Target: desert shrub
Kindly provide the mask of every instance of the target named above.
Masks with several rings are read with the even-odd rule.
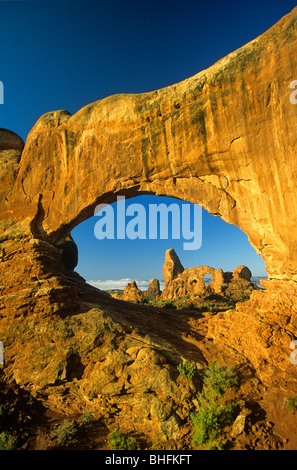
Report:
[[[15,450],[17,446],[17,439],[13,436],[4,431],[0,433],[0,450]]]
[[[204,388],[209,388],[216,394],[222,396],[228,389],[233,387],[238,384],[238,379],[232,367],[228,366],[222,366],[218,364],[216,360],[213,360],[210,366],[205,374],[204,383]]]
[[[115,428],[112,432],[110,436],[110,445],[112,450],[138,450],[139,448],[136,439],[129,435],[124,433],[120,432],[118,428]]]
[[[192,414],[193,430],[193,444],[198,446],[208,442],[209,446],[213,446],[213,444],[218,438],[220,431],[225,427],[233,422],[237,406],[235,402],[225,402],[215,399],[215,396],[200,394],[198,397],[198,411]]]
[[[81,420],[81,424],[84,426],[88,426],[92,424],[94,422],[94,418],[92,413],[90,412],[86,412],[83,416]]]
[[[60,425],[56,431],[56,436],[59,443],[63,445],[68,445],[70,442],[74,437],[77,432],[77,428],[75,422],[71,420],[65,419],[61,425]]]
[[[179,371],[179,373],[190,379],[194,376],[195,372],[195,366],[188,361],[183,362],[185,363],[181,363],[177,366],[177,370]]]
[[[226,391],[237,384],[237,378],[232,368],[228,366],[221,366],[214,360],[206,372],[202,390],[197,397],[198,407],[196,412],[191,415],[192,420],[193,446],[199,446],[206,443],[209,449],[221,449],[223,446],[223,442],[219,435],[224,428],[233,422],[237,412],[238,406],[236,402],[230,402],[226,401],[224,396]]]
[[[285,399],[285,403],[289,411],[293,414],[295,414],[297,411],[297,397],[288,397]]]

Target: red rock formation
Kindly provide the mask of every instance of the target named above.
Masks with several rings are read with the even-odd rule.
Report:
[[[143,295],[142,291],[138,288],[136,281],[131,281],[125,288],[122,297],[123,300],[135,302],[141,302]]]
[[[15,185],[2,213],[2,219],[9,220],[20,237],[33,234],[54,243],[65,236],[73,227],[93,214],[96,203],[114,201],[117,193],[135,195],[144,192],[174,196],[203,205],[211,214],[219,215],[226,221],[236,225],[248,234],[251,243],[265,260],[269,277],[297,279],[297,256],[295,247],[296,205],[296,176],[295,172],[296,138],[296,110],[290,99],[290,84],[297,76],[295,53],[297,8],[267,31],[267,32],[193,77],[170,87],[145,94],[112,96],[86,106],[72,116],[66,111],[49,112],[40,118],[27,137]]]
[[[296,229],[297,181],[296,166],[297,144],[297,112],[290,100],[290,83],[297,78],[296,44],[297,7],[267,32],[193,77],[175,85],[146,94],[113,96],[86,106],[72,116],[66,111],[49,112],[41,117],[28,135],[24,149],[22,140],[9,131],[0,131],[1,190],[0,207],[0,296],[0,337],[5,349],[5,375],[28,389],[54,410],[72,412],[90,409],[103,416],[117,413],[136,427],[160,438],[181,435],[177,419],[185,419],[192,391],[189,383],[176,387],[172,363],[177,363],[186,350],[201,366],[216,353],[239,364],[247,362],[271,392],[269,413],[274,415],[279,402],[274,396],[297,395],[296,366],[289,361],[290,343],[297,335],[297,268]],[[203,205],[208,211],[241,228],[264,260],[270,280],[264,283],[265,292],[254,291],[250,300],[229,311],[211,318],[207,325],[209,342],[206,347],[200,336],[167,334],[166,319],[156,315],[151,321],[148,308],[124,304],[87,285],[82,278],[71,270],[75,264],[75,246],[68,243],[71,229],[92,215],[98,202],[113,202],[117,195],[135,196],[144,193],[174,196]],[[153,341],[148,335],[156,328]],[[282,420],[275,420],[281,427]]]
[[[165,286],[161,297],[166,300],[175,300],[187,296],[194,299],[200,296],[202,297],[211,293],[226,295],[232,297],[232,294],[235,290],[238,294],[247,290],[252,291],[254,287],[250,281],[251,277],[251,271],[245,266],[239,266],[231,273],[224,273],[221,269],[217,269],[207,266],[200,266],[187,269],[183,268],[179,259],[176,253],[173,249],[168,249],[165,255],[165,262],[163,268],[163,273],[165,282]],[[212,275],[211,283],[206,285],[203,279],[206,274]]]
[[[158,297],[161,293],[160,287],[160,283],[158,279],[151,279],[147,290],[143,292],[143,295],[149,297],[154,298]]]
[[[163,276],[165,283],[166,284],[177,277],[178,275],[184,271],[184,268],[181,263],[174,249],[170,249],[166,251],[165,257],[165,261],[163,267]]]

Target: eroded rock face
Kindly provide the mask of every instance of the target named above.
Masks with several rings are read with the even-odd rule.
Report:
[[[176,366],[183,357],[196,360],[202,368],[216,354],[237,364],[247,361],[269,390],[289,396],[297,395],[296,366],[289,361],[290,345],[297,332],[297,265],[296,232],[297,181],[296,166],[297,144],[297,112],[290,100],[290,83],[297,78],[297,7],[267,32],[193,77],[175,85],[145,94],[112,96],[86,106],[72,116],[65,110],[50,112],[41,117],[28,135],[24,148],[21,139],[10,131],[0,130],[1,189],[0,208],[0,337],[5,349],[5,373],[9,380],[15,380],[57,411],[78,412],[92,409],[99,415],[118,414],[133,422],[138,415],[137,429],[150,429],[156,438],[180,435],[183,421],[190,408],[189,400],[194,392],[188,383],[176,387]],[[150,337],[156,326],[156,315],[150,319],[151,310],[118,301],[91,287],[73,270],[76,255],[65,256],[64,244],[72,229],[92,215],[98,202],[115,202],[117,194],[135,196],[144,193],[171,196],[200,204],[211,213],[241,228],[264,260],[270,280],[265,283],[265,292],[254,291],[250,300],[208,320],[206,337],[211,339],[204,349],[201,335],[167,334],[166,320],[155,334],[154,342]],[[170,254],[164,278],[171,283],[184,274],[183,268]],[[243,267],[236,272],[240,281],[247,281],[248,272]],[[140,332],[132,330],[135,323]],[[164,335],[158,343],[157,334]]]
[[[135,302],[140,302],[142,299],[143,295],[142,291],[138,288],[136,281],[131,281],[125,288],[122,297],[123,300]]]
[[[144,296],[153,297],[153,298],[158,297],[161,293],[160,287],[160,283],[158,279],[151,279],[149,283],[148,289],[145,291],[143,293]]]
[[[23,140],[15,133],[6,129],[0,128],[0,214],[5,208],[7,198],[12,191],[19,168],[19,164],[24,146]]]
[[[62,259],[64,264],[66,268],[73,270],[77,266],[78,262],[78,251],[77,246],[70,234],[64,241],[59,243],[58,248],[61,250],[62,254]]]
[[[187,269],[184,269],[176,253],[173,249],[166,250],[163,272],[165,282],[165,286],[161,297],[166,300],[175,300],[186,296],[193,299],[199,297],[203,297],[212,293],[216,294],[227,295],[231,298],[235,293],[239,294],[248,290],[251,292],[255,286],[250,281],[252,273],[246,266],[239,266],[232,272],[225,272],[221,269],[217,269],[207,266],[200,266]],[[211,275],[211,282],[207,284],[204,282],[204,278],[207,274]]]

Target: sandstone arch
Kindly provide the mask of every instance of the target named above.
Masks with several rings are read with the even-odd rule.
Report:
[[[59,244],[74,226],[91,215],[97,202],[114,200],[117,193],[129,195],[148,193],[171,196],[202,204],[211,214],[220,215],[224,220],[241,228],[248,236],[251,243],[264,259],[270,278],[297,279],[297,255],[295,238],[297,186],[296,182],[297,118],[296,109],[289,99],[290,92],[289,85],[297,75],[296,54],[296,30],[297,8],[263,35],[219,61],[211,67],[182,82],[160,90],[136,95],[116,95],[88,105],[72,116],[66,111],[49,112],[41,117],[28,135],[13,189],[2,208],[1,221],[5,220],[5,229],[7,234],[13,224],[15,237],[33,233],[38,238]]]
[[[184,269],[174,249],[168,249],[165,254],[165,260],[163,268],[163,275],[165,282],[165,286],[161,296],[164,300],[176,300],[186,296],[193,298],[197,296],[203,296],[207,293],[223,294],[231,282],[238,283],[237,289],[242,290],[244,286],[249,288],[251,285],[251,271],[247,267],[242,265],[237,267],[231,272],[223,272],[222,268],[217,269],[205,265]],[[204,278],[208,273],[211,277],[211,283],[206,285]]]
[[[168,369],[183,355],[185,343],[170,343],[161,336],[168,326],[159,329],[160,339],[149,339],[152,327],[142,308],[130,304],[129,308],[86,284],[80,276],[68,268],[75,264],[76,252],[68,237],[72,228],[92,215],[97,203],[115,201],[117,194],[129,196],[146,193],[171,196],[201,204],[210,212],[241,228],[264,259],[270,280],[265,282],[266,291],[254,291],[249,301],[207,320],[204,351],[206,363],[219,354],[235,363],[246,362],[253,367],[262,383],[267,385],[271,394],[265,403],[272,421],[282,427],[277,410],[280,396],[297,396],[296,369],[289,359],[291,341],[297,336],[297,274],[296,223],[297,181],[296,165],[297,145],[297,109],[290,101],[290,83],[297,78],[296,46],[297,42],[297,7],[266,33],[195,76],[173,86],[145,94],[113,96],[88,105],[72,116],[66,111],[53,111],[41,117],[28,135],[25,145],[14,133],[0,129],[0,175],[1,187],[0,210],[0,335],[4,345],[7,377],[24,387],[41,393],[47,406],[70,412],[89,408],[91,402],[94,410],[114,413],[114,404],[118,407],[122,389],[137,398],[129,416],[134,428],[156,431],[156,421],[138,422],[138,391],[131,384],[144,383],[143,404],[151,410],[163,410],[168,418],[167,403],[180,407],[180,392],[164,364],[169,356]],[[169,439],[178,434],[177,423],[173,414],[167,421],[157,420],[159,436],[166,430]],[[184,338],[194,345],[191,351],[201,363],[201,344],[199,336]],[[70,388],[65,381],[74,364],[78,369],[75,386]],[[126,416],[127,396],[123,396],[121,414]],[[112,358],[105,373],[106,352]],[[239,266],[238,277],[250,275]],[[133,326],[140,329],[135,337]],[[81,364],[86,365],[82,376]],[[66,390],[65,401],[60,400]]]

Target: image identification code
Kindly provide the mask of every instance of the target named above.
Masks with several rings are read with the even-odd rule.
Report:
[[[192,455],[190,454],[151,454],[145,458],[138,456],[117,456],[113,453],[112,456],[106,457],[105,462],[106,465],[130,465],[135,469],[139,463],[144,462],[151,465],[166,465],[171,464],[169,465],[176,464],[178,465],[183,464],[190,464],[190,459]]]

